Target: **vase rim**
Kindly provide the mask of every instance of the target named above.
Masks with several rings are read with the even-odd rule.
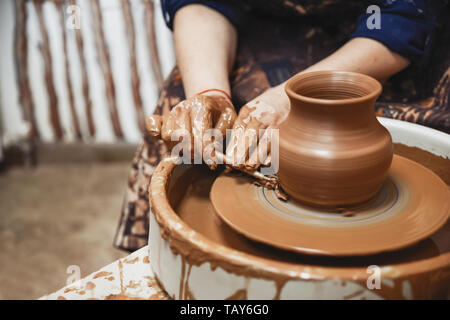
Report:
[[[304,102],[328,105],[345,105],[369,101],[375,98],[375,99],[381,94],[382,86],[379,81],[372,77],[361,73],[335,70],[327,70],[325,71],[315,71],[297,74],[288,80],[285,86],[285,90],[288,96],[292,98],[295,98]],[[301,94],[294,91],[293,86],[302,80],[319,76],[331,76],[333,75],[346,76],[369,83],[375,88],[368,93],[362,96],[340,99],[329,99],[309,97]]]

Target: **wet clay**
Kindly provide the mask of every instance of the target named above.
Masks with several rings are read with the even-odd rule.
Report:
[[[224,174],[216,179],[211,189],[210,198],[216,212],[224,222],[236,231],[253,240],[286,250],[317,255],[340,256],[352,256],[373,254],[401,249],[428,237],[444,225],[449,215],[450,205],[448,188],[445,183],[429,170],[413,161],[396,155],[394,159],[386,182],[374,198],[364,203],[349,208],[354,214],[350,216],[332,210],[316,208],[291,199],[287,202],[279,201],[273,191],[251,185],[246,177]]]
[[[136,257],[132,260],[122,259],[118,262],[120,282],[120,292],[116,294],[110,294],[103,299],[108,300],[165,300],[169,297],[161,290],[158,282],[155,278],[148,276],[144,277],[147,279],[147,285],[156,289],[157,292],[148,297],[144,297],[132,296],[126,293],[126,289],[135,289],[139,287],[139,283],[130,280],[128,284],[124,284],[124,280],[123,263],[132,264],[138,262],[139,258],[140,257]],[[94,276],[94,278],[105,277],[112,273],[110,272],[101,271]],[[96,286],[92,282],[87,282],[86,289],[91,290]],[[111,277],[106,279],[110,280]]]
[[[381,92],[381,85],[377,80],[362,74],[337,71],[322,71],[296,75],[290,79],[285,86],[291,107],[288,117],[279,127],[279,168],[278,177],[283,190],[294,199],[313,206],[330,207],[349,206],[367,201],[379,191],[386,178],[393,156],[392,140],[388,131],[377,121],[374,111],[375,102]]]
[[[416,147],[412,147],[401,144],[394,144],[394,153],[407,158],[417,162],[421,164],[431,170],[441,178],[446,184],[450,186],[450,160],[442,157],[437,156],[431,153]]]
[[[302,257],[302,261],[310,261],[314,264],[330,261],[339,262],[339,265],[354,265],[357,261],[356,265],[364,265],[370,261],[373,261],[373,255],[369,259],[354,257],[343,259],[312,257],[305,255],[300,255],[272,248],[272,247],[254,242],[240,235],[226,225],[216,213],[209,198],[210,188],[216,177],[216,174],[212,175],[206,168],[202,169],[187,173],[191,181],[182,197],[177,199],[171,198],[176,201],[174,208],[183,221],[184,221],[192,228],[214,241],[237,250],[271,259],[295,263],[299,257]],[[417,152],[417,148],[413,148],[398,144],[396,144],[394,149],[397,154],[397,149],[404,154],[408,155],[410,159],[414,160],[424,165],[428,163],[429,169],[433,168],[435,172],[446,171],[445,168],[450,168],[450,160],[439,157],[425,151]],[[440,249],[444,252],[450,252],[450,235],[444,236],[449,230],[450,224],[448,223],[445,227],[432,236],[431,239],[440,239],[446,241],[439,241]],[[406,250],[396,251],[394,255],[389,253],[377,255],[377,260],[383,261],[382,265],[396,263],[389,257],[392,255],[401,257],[398,261],[407,259],[411,250],[405,249]],[[412,250],[412,254],[421,252],[420,255],[427,256],[422,250]],[[408,255],[404,256],[400,253],[407,251]],[[433,247],[430,242],[429,248]]]
[[[450,280],[449,274],[450,256],[450,226],[449,222],[435,234],[413,246],[397,251],[368,256],[339,258],[314,256],[289,252],[251,241],[235,232],[218,218],[209,199],[211,186],[219,172],[213,172],[202,166],[193,166],[179,175],[174,166],[168,162],[160,165],[156,170],[152,184],[151,200],[153,204],[158,203],[153,209],[156,218],[161,228],[161,236],[168,241],[173,252],[184,257],[183,262],[189,265],[200,265],[208,261],[213,270],[218,266],[227,271],[236,274],[273,280],[279,288],[289,279],[300,279],[307,272],[309,279],[341,278],[344,286],[346,280],[365,283],[367,276],[366,267],[370,265],[388,266],[398,280],[407,278],[411,283],[414,297],[431,298],[436,297],[435,292],[445,294]],[[419,163],[438,173],[448,173],[450,160],[441,158],[427,152],[401,145],[395,145],[394,151]],[[390,288],[385,286],[383,298],[398,298],[402,296],[401,287],[397,286]],[[229,298],[242,297],[246,295],[243,290]],[[188,283],[188,279],[183,279],[183,287]],[[189,267],[185,265],[185,277]],[[441,175],[448,185],[449,180]],[[166,198],[168,188],[169,199]],[[198,232],[192,234],[192,229]],[[389,273],[384,274],[389,278]]]

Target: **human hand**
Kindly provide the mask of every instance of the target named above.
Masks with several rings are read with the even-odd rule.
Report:
[[[188,145],[191,158],[197,156],[204,160],[207,165],[212,169],[216,169],[218,161],[213,143],[221,143],[226,134],[226,130],[231,128],[236,118],[236,113],[229,97],[213,91],[209,91],[206,93],[197,95],[183,101],[178,104],[165,116],[153,115],[146,118],[146,130],[152,136],[161,138],[171,150],[179,141],[179,139],[188,139]],[[215,128],[213,135],[221,135],[223,139],[214,139],[208,130]]]
[[[289,102],[284,90],[284,86],[281,85],[270,89],[241,108],[233,127],[230,140],[226,152],[226,156],[227,164],[233,168],[240,170],[255,171],[260,165],[269,166],[271,162],[271,144],[274,131],[279,125],[286,117],[289,111]]]

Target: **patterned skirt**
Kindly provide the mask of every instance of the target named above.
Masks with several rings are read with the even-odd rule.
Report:
[[[348,13],[339,17],[339,23],[331,23],[327,16],[305,16],[301,19],[282,19],[261,15],[252,15],[245,28],[240,32],[237,59],[230,80],[234,105],[241,106],[263,92],[268,88],[279,84],[307,67],[324,58],[344,44],[354,29],[357,16],[351,9]],[[424,69],[419,70],[412,67],[391,78],[384,86],[384,91],[376,105],[376,115],[417,123],[450,133],[450,28],[445,28],[439,35],[430,64]],[[167,149],[160,140],[145,136],[139,146],[132,163],[120,219],[113,246],[129,251],[133,251],[146,245],[148,240],[149,218],[150,209],[148,195],[148,189],[152,174]],[[184,93],[179,69],[175,67],[165,82],[154,114],[161,114],[169,112],[171,108],[184,99]],[[293,7],[292,1],[284,1]]]

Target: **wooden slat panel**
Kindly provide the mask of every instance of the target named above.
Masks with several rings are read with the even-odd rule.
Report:
[[[86,58],[84,50],[84,41],[82,33],[80,29],[74,29],[75,34],[76,44],[79,59],[80,63],[82,83],[82,93],[83,97],[87,123],[89,133],[91,137],[94,137],[96,133],[96,129],[93,117],[92,106],[92,102],[89,84],[88,78],[87,65]],[[77,5],[76,0],[69,0],[69,5]]]
[[[52,57],[49,42],[47,28],[45,24],[45,20],[43,14],[42,6],[43,4],[43,0],[33,0],[36,11],[38,18],[40,31],[42,39],[42,43],[41,52],[44,63],[45,70],[44,71],[44,78],[46,86],[49,102],[50,117],[50,121],[56,141],[61,141],[64,135],[63,130],[60,119],[58,101],[56,90],[54,85],[53,72]]]
[[[114,79],[111,67],[110,57],[105,38],[103,28],[103,19],[100,7],[99,0],[93,0],[88,2],[91,4],[92,18],[94,27],[95,41],[100,66],[103,74],[105,85],[105,93],[108,105],[111,121],[116,138],[122,140],[124,137],[118,113]]]
[[[14,52],[15,60],[16,77],[19,95],[19,102],[21,106],[23,119],[30,125],[30,139],[40,139],[40,134],[37,128],[35,116],[35,108],[29,80],[28,59],[27,26],[27,19],[26,0],[18,0],[13,3],[15,3],[15,13],[16,17],[15,24]]]
[[[75,102],[72,83],[70,75],[70,70],[68,54],[67,45],[67,34],[65,22],[63,0],[54,0],[56,6],[58,10],[62,32],[62,41],[64,57],[65,75],[66,85],[72,123],[76,140],[82,140],[82,135],[78,117],[75,106]]]
[[[124,18],[126,32],[128,44],[129,56],[130,71],[131,79],[131,86],[133,99],[136,111],[136,118],[140,131],[144,132],[145,129],[144,120],[145,115],[144,115],[142,98],[140,92],[140,79],[137,66],[136,47],[136,35],[134,23],[130,2],[129,0],[121,0],[122,9]]]
[[[154,76],[155,81],[159,92],[161,91],[163,83],[163,78],[161,66],[156,38],[155,26],[154,11],[154,5],[153,0],[142,0],[145,7],[145,26],[147,33],[147,44],[149,49],[151,64]]]

